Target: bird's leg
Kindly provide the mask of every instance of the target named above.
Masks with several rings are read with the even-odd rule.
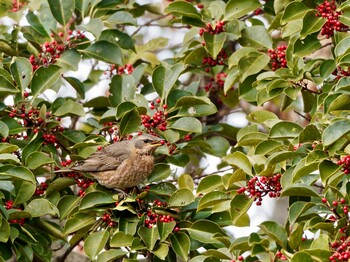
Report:
[[[126,192],[120,189],[114,188],[114,190],[118,192],[118,200],[119,202],[126,199],[126,198],[130,197]]]

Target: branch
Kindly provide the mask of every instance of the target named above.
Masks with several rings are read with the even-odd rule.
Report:
[[[171,14],[165,14],[167,15],[163,15],[159,17],[152,19],[144,24],[139,26],[137,30],[136,31],[132,33],[131,37],[135,36],[143,27],[151,25],[154,22],[160,20],[170,15]]]
[[[310,119],[304,115],[299,112],[295,110],[293,110],[295,113],[309,122],[312,120]]]

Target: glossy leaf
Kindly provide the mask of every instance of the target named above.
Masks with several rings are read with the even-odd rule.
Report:
[[[169,200],[169,205],[172,206],[185,206],[193,202],[194,200],[195,199],[193,194],[192,191],[186,188],[182,188],[174,192],[171,196]]]
[[[84,251],[87,256],[92,260],[96,260],[96,256],[100,253],[105,246],[109,238],[109,232],[105,230],[101,231],[92,233],[88,236],[84,242]]]
[[[64,25],[67,23],[71,16],[74,10],[75,6],[75,1],[67,1],[61,0],[57,1],[53,0],[48,0],[49,5],[52,13],[55,18],[60,24]]]
[[[119,46],[117,45],[104,40],[102,40],[96,42],[85,49],[79,51],[85,54],[94,59],[108,63],[120,65],[123,64],[122,59],[122,52]]]
[[[138,231],[138,233],[141,238],[145,243],[147,247],[149,250],[153,250],[154,247],[159,235],[158,231],[156,227],[149,228],[145,227],[140,227]]]
[[[188,259],[188,256],[190,248],[190,239],[187,234],[186,234],[182,232],[177,232],[179,233],[172,234],[170,238],[172,248],[179,257],[185,261]]]
[[[61,68],[55,65],[51,65],[46,68],[42,66],[37,69],[34,74],[33,77],[31,85],[32,96],[36,97],[47,89],[51,87],[59,78],[61,73]]]

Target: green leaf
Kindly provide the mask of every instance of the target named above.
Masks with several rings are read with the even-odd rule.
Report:
[[[171,235],[170,239],[171,243],[171,246],[174,251],[183,261],[187,261],[190,248],[190,239],[187,234],[186,234],[182,232],[178,232],[176,233]]]
[[[201,19],[201,15],[198,13],[196,8],[191,4],[187,2],[183,1],[178,1],[170,3],[165,9],[166,14],[167,13],[171,13],[176,16],[182,16],[189,17],[197,19]]]
[[[59,66],[55,65],[50,65],[46,68],[42,66],[37,69],[34,74],[33,77],[31,85],[31,89],[33,97],[33,101],[39,94],[41,94],[47,89],[51,87],[59,78],[61,74],[61,69]]]
[[[3,138],[7,138],[9,134],[9,129],[8,127],[4,122],[0,121],[0,134]]]
[[[275,222],[271,221],[266,221],[262,223],[259,226],[263,232],[276,241],[276,243],[282,247],[282,248],[286,248],[287,246],[287,233],[285,229],[279,224]]]
[[[202,131],[202,125],[200,121],[196,118],[192,117],[182,117],[174,122],[169,128],[182,131],[189,133],[201,133]]]
[[[123,61],[122,52],[119,46],[110,42],[103,40],[99,41],[98,41],[91,45],[87,48],[79,51],[85,54],[94,59],[108,63],[120,65],[124,64],[123,63]]]
[[[197,195],[200,194],[210,192],[223,185],[221,177],[218,175],[211,175],[203,178],[200,182],[197,189]]]
[[[132,243],[135,237],[130,234],[125,234],[124,232],[118,231],[120,232],[116,232],[111,239],[110,242],[111,247],[116,247],[131,246]]]
[[[84,196],[80,204],[80,210],[88,209],[93,207],[115,203],[117,201],[113,199],[112,195],[102,192],[98,191],[94,191],[89,193]]]
[[[7,153],[12,153],[19,149],[19,147],[15,145],[7,143],[1,143],[0,146],[0,154]],[[0,123],[0,128],[2,128],[1,125]]]
[[[21,57],[18,57],[14,58],[10,66],[10,70],[13,77],[16,82],[16,84],[20,87],[22,91],[29,86],[32,76],[32,66],[28,59]]]
[[[211,148],[212,154],[216,155],[214,156],[222,157],[226,155],[228,150],[229,150],[230,146],[229,142],[224,138],[220,136],[214,136],[206,140],[206,142]]]
[[[58,216],[59,215],[59,211],[57,208],[57,207],[47,200],[42,198],[38,199],[35,199],[30,202],[25,208],[24,211],[28,212],[30,213],[32,217],[40,217],[46,215]]]
[[[218,54],[219,54],[222,49],[227,37],[228,36],[224,33],[216,34],[212,34],[205,32],[203,35],[205,43],[205,47],[206,49],[210,54],[213,59],[216,59]]]
[[[258,73],[267,66],[270,61],[270,57],[263,53],[259,53],[255,52],[253,53],[249,53],[249,55],[239,60],[238,67],[241,77],[241,81],[244,81],[248,76],[253,75]]]
[[[176,223],[175,221],[167,222],[160,222],[159,218],[157,221],[157,226],[160,238],[160,241],[165,241],[170,234],[171,234],[176,225]]]
[[[341,170],[341,167],[329,160],[323,160],[319,165],[319,169],[320,175],[323,185],[327,185],[328,183],[329,178],[336,176],[334,175]]]
[[[311,255],[304,251],[298,251],[300,252],[296,252],[293,256],[291,260],[291,262],[313,262],[315,261]]]
[[[28,22],[31,26],[31,28],[35,30],[38,33],[47,38],[49,38],[50,37],[44,26],[40,20],[40,18],[32,12],[29,12],[26,16],[26,18]]]
[[[36,184],[26,181],[18,180],[13,183],[15,187],[16,196],[14,200],[14,205],[26,203],[33,195],[36,189]]]
[[[54,111],[54,114],[57,116],[61,116],[61,117],[73,115],[81,116],[85,116],[85,111],[83,105],[79,103],[69,99],[64,102],[64,104],[63,104]]]
[[[251,113],[247,116],[247,119],[251,122],[257,123],[260,124],[265,122],[269,120],[277,120],[278,118],[274,113],[269,111],[263,110],[258,110],[260,111],[255,111]]]
[[[342,39],[336,46],[334,50],[334,52],[336,56],[336,58],[343,56],[350,48],[350,37],[345,37],[347,38]]]
[[[225,200],[229,200],[230,198],[228,194],[220,191],[212,191],[203,196],[199,201],[197,209],[197,212],[204,209],[211,207],[212,207],[217,204],[219,204],[225,201]]]
[[[224,20],[229,20],[241,18],[242,16],[246,15],[250,12],[254,11],[255,10],[261,6],[261,3],[257,0],[246,1],[242,1],[230,0],[226,5],[225,12],[225,16]]]
[[[57,60],[56,64],[66,71],[77,71],[81,60],[81,55],[75,50],[73,49],[69,49],[65,51],[64,52]]]
[[[305,212],[315,205],[314,204],[314,203],[299,201],[294,203],[290,206],[289,213],[289,218],[290,224],[293,226],[298,220],[302,215]]]
[[[192,226],[189,228],[185,228],[188,232],[191,238],[195,240],[199,241],[203,243],[216,243],[220,242],[216,239],[216,236],[223,235],[225,235],[224,231],[222,230],[220,226],[213,222],[208,220],[199,220],[195,222],[194,222]]]
[[[179,189],[172,194],[169,200],[169,205],[175,207],[181,206],[185,206],[193,202],[194,202],[195,199],[193,194],[192,191],[187,188],[183,188]]]
[[[75,232],[87,226],[94,224],[96,221],[96,219],[95,214],[78,213],[73,216],[69,218],[68,219],[65,225],[64,232],[65,235],[67,235]]]
[[[301,37],[301,39],[303,39],[312,34],[312,33],[319,32],[326,22],[326,19],[325,19],[321,17],[317,17],[313,11],[308,11],[304,17],[303,16],[303,21],[302,25],[303,25],[302,29],[300,33]]]
[[[10,237],[10,233],[11,233],[10,229],[10,225],[9,224],[6,220],[6,219],[2,217],[1,219],[0,228],[0,233],[1,231],[0,238],[0,242],[5,243],[7,242]]]
[[[124,11],[120,11],[116,12],[112,15],[106,20],[105,19],[105,23],[108,23],[114,25],[124,24],[128,25],[132,25],[137,26],[137,20],[133,17],[131,13]]]
[[[346,94],[341,94],[332,101],[329,106],[327,110],[327,112],[342,111],[350,111],[350,107],[349,102],[350,95]]]
[[[328,146],[336,142],[337,141],[341,138],[347,135],[350,131],[350,120],[346,119],[344,119],[336,121],[328,126],[324,131],[322,135],[322,141],[324,145],[324,146]]]
[[[304,3],[300,2],[292,2],[288,5],[287,5],[285,10],[282,16],[281,21],[282,24],[286,24],[287,22],[295,20],[301,18],[310,10]]]
[[[115,43],[119,46],[124,49],[130,49],[134,51],[135,51],[135,44],[133,38],[127,34],[123,32],[116,29],[109,29],[102,31],[100,36],[99,38],[100,42],[101,40],[105,40],[111,42],[111,43]],[[134,74],[136,68],[133,73]]]
[[[77,196],[69,195],[65,195],[67,196],[63,196],[59,201],[57,205],[57,207],[60,213],[60,218],[63,219],[67,218],[74,209],[77,208],[81,200],[81,198]],[[51,185],[50,183],[49,187],[49,189]]]
[[[304,196],[319,197],[318,193],[317,193],[313,187],[306,185],[300,184],[296,184],[283,189],[281,196]]]
[[[227,162],[230,165],[235,166],[242,169],[246,173],[251,175],[252,173],[252,166],[247,156],[241,152],[238,151],[231,154],[230,154],[223,158],[223,161]]]
[[[269,136],[270,138],[275,139],[284,139],[293,138],[299,135],[299,134],[303,129],[301,126],[293,122],[281,121],[273,126],[270,131]]]
[[[160,259],[164,261],[167,256],[169,252],[169,246],[167,244],[163,243],[160,244],[151,252],[155,255]]]
[[[282,152],[277,152],[268,157],[265,164],[266,167],[270,167],[281,162],[286,160],[295,158],[303,155],[302,153],[291,151],[280,151]]]
[[[54,162],[54,160],[50,158],[47,154],[40,152],[32,152],[26,159],[26,163],[27,168],[31,169],[35,169],[44,165],[47,165]]]
[[[178,63],[171,66],[166,67],[162,66],[159,66],[153,71],[152,76],[152,80],[153,86],[161,98],[163,99],[167,98],[168,95],[171,90],[174,86],[175,84],[182,72],[186,67],[183,63]]]
[[[154,168],[153,172],[151,174],[148,178],[147,181],[150,183],[163,180],[169,177],[171,173],[171,170],[169,165],[164,163],[157,163]]]
[[[83,84],[79,79],[72,77],[64,77],[64,78],[75,90],[79,96],[83,99],[85,99],[85,89]]]
[[[230,211],[232,222],[233,225],[240,226],[241,220],[247,212],[251,206],[253,202],[253,198],[248,198],[244,195],[238,194],[232,200],[230,206]],[[249,226],[249,224],[247,225],[241,225],[244,226]],[[247,222],[249,223],[249,219]]]
[[[103,230],[98,232],[94,232],[88,235],[84,242],[84,251],[87,256],[92,260],[95,261],[97,256],[105,247],[109,238],[109,233],[107,230]]]
[[[255,47],[259,48],[263,47],[268,48],[272,48],[272,40],[270,34],[269,34],[264,26],[254,26],[250,27],[247,27],[242,30],[242,37],[240,40],[240,44],[244,46]]]
[[[123,135],[130,134],[138,130],[140,126],[141,122],[141,118],[139,115],[138,111],[136,109],[130,111],[123,116],[120,122],[120,134]]]
[[[75,1],[73,0],[69,1],[61,0],[48,0],[48,1],[51,11],[52,14],[56,20],[57,21],[64,26],[65,26],[68,21],[71,17],[75,8]]]
[[[33,173],[28,169],[24,167],[13,167],[5,172],[4,174],[11,177],[15,179],[18,179],[30,182],[31,183],[36,184],[36,180]]]
[[[159,235],[158,231],[156,227],[149,228],[145,227],[140,227],[138,231],[138,234],[145,243],[147,247],[148,250],[153,250],[154,246],[159,237]]]
[[[127,253],[127,252],[120,249],[111,249],[106,251],[105,251],[98,255],[97,262],[105,262],[114,261],[119,258],[124,257]]]
[[[132,75],[114,75],[112,79],[109,90],[110,92],[109,100],[112,106],[116,107],[120,105],[123,102],[132,100],[135,96],[136,89],[135,85],[135,81]]]
[[[179,177],[178,182],[179,188],[187,188],[192,191],[194,190],[194,183],[193,179],[190,175],[183,173],[185,174],[183,174]]]

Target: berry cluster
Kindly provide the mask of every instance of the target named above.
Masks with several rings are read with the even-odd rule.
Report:
[[[146,227],[151,228],[157,223],[157,219],[158,220],[161,222],[167,223],[173,221],[174,221],[174,217],[173,217],[169,215],[158,214],[153,212],[151,208],[148,208],[146,213],[145,222],[144,222]],[[158,200],[154,200],[152,204],[153,207],[167,207],[167,203],[166,202],[162,202]],[[174,228],[175,231],[178,231],[179,229]]]
[[[164,131],[167,129],[167,124],[166,119],[168,115],[169,114],[165,111],[168,107],[166,103],[161,106],[160,107],[161,99],[157,97],[156,102],[157,103],[151,102],[149,108],[152,110],[156,110],[151,118],[149,115],[141,115],[142,122],[141,122],[144,127],[152,134],[152,132],[155,128],[159,128],[159,130]]]
[[[207,92],[215,92],[221,90],[224,86],[225,80],[227,76],[227,74],[222,72],[220,73],[218,73],[215,77],[211,78],[209,82],[204,86],[204,90]]]
[[[280,182],[281,174],[276,174],[275,176],[269,177],[262,176],[260,177],[256,176],[250,179],[248,182],[246,187],[242,187],[236,191],[239,195],[245,192],[249,195],[249,197],[254,199],[255,202],[257,200],[256,205],[260,206],[262,203],[262,198],[267,195],[271,198],[275,198],[280,196],[280,192],[282,189]]]
[[[275,253],[277,259],[280,260],[287,260],[287,257],[284,255],[283,254],[281,251],[277,251],[276,254]]]
[[[350,67],[345,68],[345,69],[339,66],[331,73],[335,76],[335,77],[337,80],[343,77],[347,77],[350,76]]]
[[[333,214],[329,215],[326,220],[336,223],[335,224],[341,219],[346,218],[346,222],[347,222],[345,226],[339,229],[339,233],[340,237],[337,240],[330,244],[332,254],[328,259],[333,262],[344,261],[349,261],[350,255],[350,243],[349,238],[347,235],[349,224],[349,206],[344,198],[337,199],[329,203],[325,197],[321,199],[322,203],[326,204],[326,205]],[[350,156],[345,159],[349,160]]]
[[[346,155],[348,156],[345,156],[337,162],[337,165],[342,166],[342,170],[344,173],[345,174],[350,174],[350,155]]]
[[[341,237],[339,240],[332,243],[331,244],[332,255],[328,259],[332,262],[345,261],[349,261],[350,257],[350,243],[349,239],[345,238],[346,237]]]
[[[14,224],[18,224],[22,226],[23,226],[24,222],[25,222],[25,218],[21,218],[19,219],[15,219],[9,220],[9,222]],[[14,209],[14,205],[13,201],[9,200],[5,202],[5,206],[4,206],[6,210]],[[23,210],[20,208],[15,208],[18,210]]]
[[[225,60],[229,57],[224,49],[222,49],[217,56],[216,60],[211,57],[204,57],[202,61],[202,65],[204,66],[208,65],[209,67],[206,67],[205,71],[208,73],[210,72],[210,67],[211,67],[218,65],[223,65],[225,64]]]
[[[326,0],[321,4],[316,7],[317,11],[316,15],[317,17],[321,17],[327,19],[327,21],[323,26],[321,30],[321,35],[325,35],[327,39],[334,35],[334,31],[348,31],[349,27],[343,24],[339,21],[339,17],[342,13],[343,12],[336,11],[337,7],[335,1],[333,0],[330,2]]]
[[[18,123],[30,130],[35,134],[41,130],[43,133],[44,145],[49,144],[54,144],[58,148],[56,134],[65,130],[62,126],[58,125],[51,127],[49,131],[46,127],[46,121],[51,120],[61,121],[61,118],[52,116],[52,114],[49,110],[46,114],[44,118],[40,116],[40,109],[35,107],[28,106],[27,108],[25,104],[20,105],[22,106],[16,107],[12,107],[9,112],[9,116],[17,120]],[[15,135],[15,138],[27,139],[28,137],[27,133],[23,133],[21,134]],[[2,142],[6,142],[8,140],[3,137]]]
[[[58,58],[59,58],[66,48],[64,44],[58,44],[58,42],[54,40],[50,42],[45,42],[41,47],[41,54],[40,52],[36,58],[33,54],[29,58],[29,60],[32,65],[33,71],[35,71],[38,67],[42,65],[46,67],[51,64],[54,64]]]
[[[62,175],[67,177],[75,179],[77,186],[81,189],[78,191],[78,195],[82,197],[85,195],[85,190],[93,184],[94,184],[94,180],[83,177],[84,176],[79,173],[75,172],[71,172],[67,173],[62,173]],[[64,167],[68,166],[73,162],[69,159],[65,161],[63,161],[61,162],[61,166]],[[59,170],[58,166],[56,169],[58,169]]]
[[[268,53],[271,59],[271,67],[273,71],[275,71],[280,68],[285,68],[287,67],[286,52],[287,47],[286,45],[283,45],[279,46],[275,49],[270,49],[269,48]]]
[[[211,23],[208,23],[205,28],[201,28],[199,31],[199,35],[201,36],[206,32],[213,35],[215,34],[219,34],[223,32],[224,32],[224,28],[225,22],[220,20],[216,22],[215,27],[213,27]]]
[[[20,0],[12,0],[12,6],[11,10],[12,12],[16,12],[20,10],[25,4],[25,2],[23,2]]]
[[[46,67],[51,64],[54,64],[66,49],[72,48],[76,45],[75,42],[85,38],[85,35],[80,31],[74,32],[70,30],[68,32],[68,36],[65,40],[68,42],[59,44],[56,40],[50,42],[46,42],[41,45],[41,51],[36,58],[33,54],[28,58],[32,66],[34,72],[38,67],[42,65]],[[60,37],[64,37],[64,33],[59,31],[58,36]],[[54,37],[53,33],[50,37]]]
[[[101,135],[102,135],[107,138],[108,137],[109,137],[111,142],[118,142],[120,139],[118,128],[113,122],[107,122],[103,124],[104,128],[101,131]],[[102,150],[102,147],[101,148]]]
[[[49,185],[45,182],[41,182],[37,187],[34,193],[34,195],[39,196],[43,195],[45,192],[48,186]]]
[[[111,214],[109,213],[104,213],[102,217],[101,216],[102,221],[110,227],[114,227],[116,226],[116,222],[114,221],[112,221],[111,216]]]
[[[112,77],[114,75],[131,74],[134,70],[134,68],[132,64],[126,64],[124,67],[122,66],[117,67],[114,63],[113,65],[111,65],[109,69],[105,72],[105,75]]]

